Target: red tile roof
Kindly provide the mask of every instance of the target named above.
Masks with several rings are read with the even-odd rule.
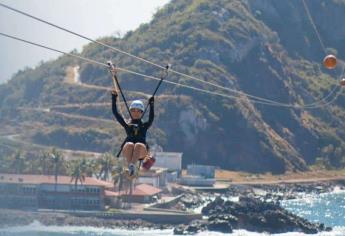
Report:
[[[163,191],[160,189],[147,184],[141,184],[139,185],[138,185],[134,188],[133,193],[134,196],[151,196],[159,193]]]
[[[115,197],[119,196],[119,192],[115,192],[107,190],[105,190],[105,196],[108,197]]]
[[[147,184],[141,184],[136,186],[135,186],[134,190],[133,188],[132,196],[153,196],[163,191],[160,189]],[[106,190],[105,192],[105,196],[110,197],[115,197],[121,195],[119,196],[129,195],[129,192],[125,191],[117,192],[119,191],[114,192]]]
[[[12,183],[33,184],[55,184],[55,176],[49,175],[24,175],[8,174],[4,174],[0,173],[0,183]],[[92,186],[102,186],[108,188],[113,186],[111,183],[95,179],[96,178],[86,177],[84,183],[83,181],[83,185]],[[58,180],[57,183],[60,184],[70,185],[74,185],[74,182],[70,176],[58,176]],[[78,183],[80,184],[79,180]]]

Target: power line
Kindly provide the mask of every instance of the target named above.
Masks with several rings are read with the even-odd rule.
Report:
[[[69,53],[59,50],[40,44],[36,43],[26,40],[13,36],[0,32],[0,35],[19,41],[26,43],[49,50],[56,52],[83,60],[87,62],[92,63],[109,68],[107,64],[81,56],[71,53]],[[225,98],[236,99],[242,100],[245,99],[238,96],[229,95],[211,91],[179,83],[167,80],[164,80],[163,82],[177,86],[186,88],[201,92],[207,93],[207,94],[220,96]],[[274,104],[263,101],[257,100],[255,100],[247,98],[249,100],[254,103],[266,105],[282,107],[297,108],[318,108],[318,106],[311,107],[298,105],[284,104]],[[125,68],[117,67],[117,70],[125,72],[147,78],[159,81],[162,79],[153,76],[147,75],[126,69]],[[98,88],[101,86],[97,86],[97,89],[101,89],[110,90],[107,88]]]
[[[157,64],[148,60],[134,55],[119,49],[106,44],[101,42],[82,35],[73,31],[67,29],[45,20],[34,16],[30,14],[1,3],[0,2],[0,6],[31,18],[59,29],[74,35],[90,41],[115,51],[126,55],[136,59],[147,63],[162,69],[165,69],[165,67]],[[192,76],[170,69],[170,72],[190,79],[203,83],[213,86],[219,89],[225,90],[243,95],[253,99],[260,100],[266,103],[273,103],[279,105],[286,105],[286,104],[278,102],[268,99],[252,95],[244,92],[229,88],[226,88],[220,85],[206,81],[196,77]]]
[[[323,51],[324,51],[325,54],[327,54],[325,45],[324,44],[315,23],[312,17],[308,6],[305,1],[306,0],[302,0],[302,1],[304,8],[304,9],[311,24],[319,41]]]
[[[93,60],[85,57],[79,56],[79,55],[66,52],[49,47],[41,44],[36,43],[20,38],[7,34],[0,32],[0,36],[1,35],[5,37],[11,38],[16,40],[19,41],[33,45],[39,47],[63,54],[80,59],[85,61],[103,66],[109,67],[108,66],[108,65],[104,63]]]
[[[28,13],[19,10],[4,4],[0,2],[0,6],[16,12],[41,22],[69,33],[82,38],[110,49],[147,63],[162,69],[166,68],[146,59],[139,57],[119,49],[98,41],[85,36],[57,25],[40,18],[34,16]],[[260,103],[268,105],[270,103],[280,106],[287,107],[296,107],[295,105],[279,102],[273,100],[260,97],[249,94],[242,91],[239,91],[235,89],[227,88],[217,84],[209,82],[193,76],[189,75],[170,69],[170,72],[196,81],[210,85],[222,90],[226,90],[237,94],[242,95],[255,100],[260,101]],[[304,5],[305,9],[309,17],[317,35],[323,48],[325,48],[323,44],[320,36],[314,23],[307,6],[303,0]],[[319,100],[321,101],[317,101],[311,104],[304,105],[303,107],[310,106],[314,106],[316,104],[320,103],[323,99]],[[302,107],[302,106],[297,105],[297,107]],[[235,96],[227,95],[233,97]],[[237,98],[241,99],[240,97]]]

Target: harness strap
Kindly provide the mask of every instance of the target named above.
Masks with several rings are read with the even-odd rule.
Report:
[[[157,92],[159,88],[162,83],[162,82],[168,75],[169,70],[170,68],[170,64],[166,65],[165,69],[158,84],[157,85],[152,95],[153,98]],[[144,111],[141,117],[141,118],[144,117],[145,114],[148,108],[149,104],[149,102],[146,106]]]
[[[130,117],[132,118],[130,119],[133,119],[130,112],[129,107],[127,103],[127,101],[124,95],[120,85],[118,81],[118,79],[115,71],[114,74],[111,70],[113,81],[114,83],[115,81],[114,86],[115,88],[119,88],[117,89],[119,90],[126,107]],[[108,61],[107,63],[111,69],[115,70],[115,66],[113,65],[111,61]],[[115,85],[116,83],[116,87]]]

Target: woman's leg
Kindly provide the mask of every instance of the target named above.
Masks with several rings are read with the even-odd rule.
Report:
[[[126,142],[123,148],[122,152],[125,157],[127,161],[127,165],[131,164],[129,163],[135,163],[133,162],[132,161],[133,157],[134,145],[132,142]]]
[[[141,158],[146,157],[147,153],[146,145],[142,143],[137,143],[134,145],[134,149],[132,159],[133,163],[136,163],[140,157]]]

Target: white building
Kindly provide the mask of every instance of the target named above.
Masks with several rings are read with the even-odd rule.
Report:
[[[203,165],[197,165],[191,164],[193,165],[187,165],[187,175],[183,176],[179,181],[180,184],[188,185],[193,186],[213,186],[215,182],[215,166]]]
[[[180,177],[182,169],[182,157],[183,153],[171,152],[155,152],[154,155],[156,161],[154,166],[164,168],[168,169],[167,170],[167,181],[170,182],[176,182],[179,177]]]
[[[140,172],[140,176],[137,181],[138,184],[148,184],[154,186],[152,187],[160,188],[165,187],[167,183],[167,168],[153,167],[149,170]]]
[[[187,176],[183,176],[179,181],[180,184],[192,186],[213,186],[215,183],[215,179],[213,178],[205,178],[200,176],[196,176],[188,175]]]
[[[167,168],[169,172],[170,171],[181,171],[182,169],[182,157],[183,153],[171,152],[156,152],[155,151],[154,156],[156,160],[155,165],[157,167]]]
[[[192,165],[187,165],[187,175],[196,176],[201,176],[205,178],[215,178],[215,166],[205,165],[200,165],[190,164]]]

